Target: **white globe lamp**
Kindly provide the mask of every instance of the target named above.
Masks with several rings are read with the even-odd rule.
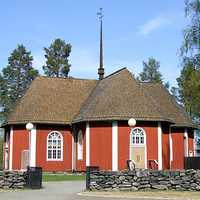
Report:
[[[134,127],[136,124],[136,120],[134,118],[130,118],[128,121],[128,125],[131,127]]]
[[[33,124],[29,122],[29,123],[26,124],[26,128],[29,132],[30,131],[34,128]]]

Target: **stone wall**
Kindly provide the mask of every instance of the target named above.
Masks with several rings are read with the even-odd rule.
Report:
[[[2,171],[4,172],[0,172],[0,189],[21,189],[25,187],[26,183],[26,173],[24,172],[18,172],[6,171]]]
[[[164,171],[140,169],[136,169],[135,171],[110,172],[91,172],[89,178],[89,189],[93,191],[99,190],[102,191],[119,191],[117,190],[125,191],[150,190],[167,190],[196,191],[200,191],[200,170],[195,170],[173,171]]]

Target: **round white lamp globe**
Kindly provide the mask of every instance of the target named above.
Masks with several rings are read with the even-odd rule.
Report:
[[[131,127],[134,127],[136,124],[136,120],[134,118],[130,118],[128,121],[128,125]]]
[[[31,131],[33,128],[34,127],[32,123],[30,123],[30,122],[26,124],[26,129],[29,131]]]

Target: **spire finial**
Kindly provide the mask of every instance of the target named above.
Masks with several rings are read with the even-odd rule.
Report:
[[[98,71],[99,76],[99,80],[102,80],[104,78],[104,74],[103,61],[103,38],[102,34],[103,36],[102,30],[102,26],[103,12],[103,8],[101,8],[100,8],[98,13],[97,11],[97,16],[99,17],[100,23],[100,59]]]

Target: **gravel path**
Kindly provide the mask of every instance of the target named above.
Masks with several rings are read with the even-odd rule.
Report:
[[[86,196],[85,197],[86,193],[83,193],[83,195],[78,195],[78,193],[80,193],[84,191],[85,187],[85,181],[67,181],[63,182],[44,182],[43,185],[43,189],[39,190],[26,190],[10,191],[12,190],[6,191],[0,191],[0,200],[103,200],[107,197],[105,195],[101,197],[91,196]],[[108,200],[119,200],[126,199],[128,198],[123,198],[109,197]],[[132,198],[136,200],[141,200],[141,198]],[[150,200],[149,197],[148,200]]]

